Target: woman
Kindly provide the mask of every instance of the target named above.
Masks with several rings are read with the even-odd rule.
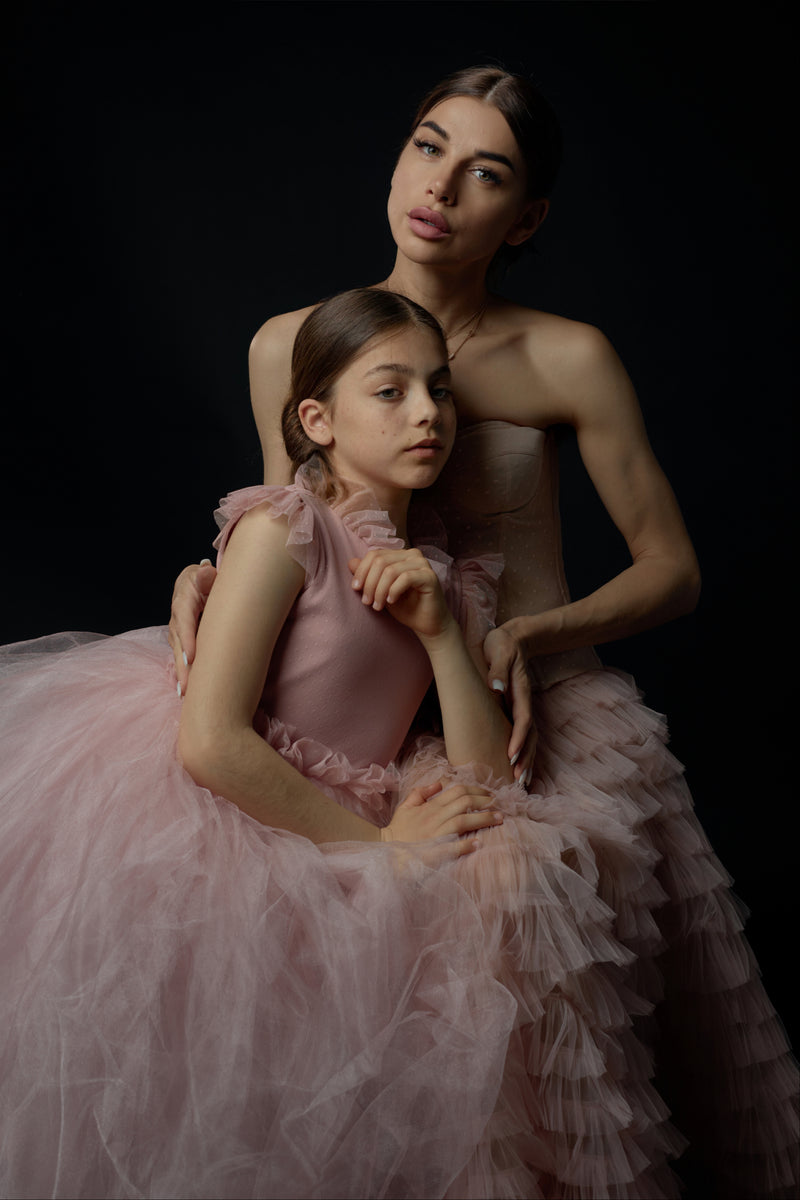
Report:
[[[416,299],[437,316],[446,331],[460,426],[453,457],[435,492],[455,554],[490,550],[504,554],[497,627],[484,642],[488,684],[506,693],[515,717],[507,752],[515,774],[587,835],[596,858],[599,896],[618,913],[618,934],[637,959],[630,981],[658,1003],[665,1069],[676,1075],[678,1119],[709,1156],[724,1195],[790,1193],[797,1173],[791,1097],[797,1086],[779,1028],[738,938],[739,918],[725,891],[726,878],[696,822],[678,764],[665,752],[663,723],[642,706],[630,682],[602,668],[591,646],[634,633],[691,610],[699,594],[699,568],[675,498],[650,449],[632,386],[613,349],[596,329],[503,301],[487,289],[489,271],[524,248],[544,219],[558,162],[558,134],[548,106],[524,81],[495,68],[474,68],[445,80],[422,101],[394,172],[388,210],[397,253],[393,272],[380,284]],[[632,565],[590,595],[570,602],[561,566],[552,428],[561,423],[575,428],[582,459],[609,514],[627,542]],[[288,468],[278,438],[278,416],[287,384],[292,341],[308,309],[273,318],[257,333],[251,348],[251,394],[269,482],[286,480]],[[190,567],[176,585],[171,632],[180,689],[186,689],[195,629],[214,572]],[[754,1026],[743,1061],[737,1062],[741,1015],[747,1010]],[[640,902],[657,913],[657,924],[638,924],[631,914]],[[533,738],[527,680],[533,682]]]

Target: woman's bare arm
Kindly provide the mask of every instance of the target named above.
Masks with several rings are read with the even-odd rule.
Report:
[[[569,345],[553,349],[554,366],[550,375],[558,419],[574,426],[582,459],[607,511],[627,543],[632,565],[587,596],[541,614],[517,616],[501,627],[523,646],[528,655],[543,654],[615,640],[655,626],[691,610],[697,602],[701,578],[696,556],[673,492],[650,447],[636,395],[626,371],[607,339],[594,327],[570,323]]]
[[[261,444],[264,467],[264,483],[284,485],[292,480],[291,466],[285,450],[281,428],[281,413],[290,388],[292,352],[296,333],[312,307],[273,317],[263,325],[252,340],[249,352],[249,366],[251,402]]]

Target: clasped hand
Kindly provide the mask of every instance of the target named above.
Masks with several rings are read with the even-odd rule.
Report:
[[[444,788],[444,780],[414,788],[398,806],[389,825],[381,830],[381,840],[414,843],[445,837],[456,838],[447,857],[459,857],[475,850],[479,844],[474,836],[479,830],[503,824],[503,815],[492,808],[492,797],[490,792],[476,785],[454,784]]]

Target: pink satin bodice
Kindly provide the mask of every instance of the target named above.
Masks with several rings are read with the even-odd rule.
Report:
[[[500,583],[497,624],[517,615],[532,614],[569,603],[570,598],[564,574],[558,501],[558,462],[554,435],[547,431],[490,419],[460,429],[450,461],[430,496],[447,529],[449,550],[456,558],[472,554],[501,553],[505,564]],[[533,658],[529,666],[535,687],[541,688],[602,664],[593,649],[585,648]]]

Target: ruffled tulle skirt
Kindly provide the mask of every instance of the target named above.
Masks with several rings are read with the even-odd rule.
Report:
[[[52,638],[5,651],[0,719],[0,883],[3,915],[0,1032],[0,1194],[11,1197],[631,1197],[677,1196],[678,1184],[668,1165],[684,1145],[651,1081],[656,1034],[669,1038],[669,1058],[704,1096],[696,1107],[698,1135],[726,1148],[740,1194],[790,1194],[795,1075],[779,1028],[740,935],[726,880],[693,818],[679,770],[665,750],[663,726],[621,675],[598,671],[558,685],[539,698],[539,776],[529,797],[516,786],[495,786],[504,826],[483,832],[479,851],[454,861],[445,844],[424,848],[347,844],[320,848],[290,833],[263,827],[193,783],[174,755],[180,707],[163,630],[144,630],[79,646]],[[269,720],[263,731],[277,750],[336,799],[377,821],[388,820],[399,779],[394,768],[356,770],[341,756]],[[445,772],[440,743],[428,739],[408,757],[401,788]]]

